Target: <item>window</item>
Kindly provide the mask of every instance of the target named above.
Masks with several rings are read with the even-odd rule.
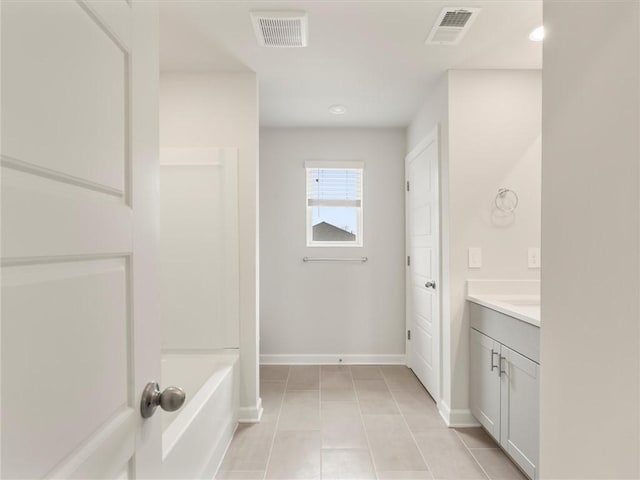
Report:
[[[307,182],[307,246],[362,246],[362,189],[363,167],[362,162],[313,162],[305,162]]]

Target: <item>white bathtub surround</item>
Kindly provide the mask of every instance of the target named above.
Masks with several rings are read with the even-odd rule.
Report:
[[[467,300],[492,309],[538,327],[541,325],[540,308],[540,280],[467,280]]]
[[[229,348],[239,348],[238,195],[238,148],[161,148],[160,153],[160,259],[162,334],[162,351],[180,351],[184,353]]]
[[[229,350],[214,354],[176,354],[162,355],[162,385],[181,385],[187,395],[185,405],[176,412],[162,412],[163,429],[162,442],[163,471],[166,478],[196,479],[213,478],[220,464],[238,422],[239,357],[237,351]]]
[[[160,80],[160,143],[162,148],[195,148],[238,147],[238,213],[239,291],[240,407],[253,410],[255,416],[259,410],[258,365],[258,230],[258,96],[256,75],[252,73],[174,73],[162,72]]]

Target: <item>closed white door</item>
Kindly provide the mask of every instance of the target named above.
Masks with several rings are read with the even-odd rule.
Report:
[[[406,158],[407,186],[406,206],[407,226],[407,244],[408,260],[406,285],[407,293],[407,321],[408,329],[407,342],[408,364],[434,399],[439,400],[439,346],[440,338],[438,289],[440,280],[439,237],[438,148],[438,133],[437,128]]]
[[[501,393],[500,352],[501,345],[489,337],[471,328],[470,337],[470,406],[471,412],[474,416],[494,438],[498,443],[500,440],[500,397]]]
[[[139,413],[140,394],[148,381],[160,378],[159,361],[160,330],[156,291],[157,225],[157,6],[148,1],[81,1],[3,1],[1,7],[1,181],[2,219],[1,442],[0,471],[2,478],[108,478],[159,477],[161,462],[160,416],[144,421]]]

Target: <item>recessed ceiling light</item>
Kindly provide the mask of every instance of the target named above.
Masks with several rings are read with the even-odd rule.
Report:
[[[545,35],[544,26],[540,26],[536,28],[528,35],[530,40],[535,42],[539,42],[543,40]]]
[[[334,114],[335,115],[341,115],[346,114],[347,110],[346,106],[339,104],[334,104],[336,105],[331,105],[329,108],[330,113]]]

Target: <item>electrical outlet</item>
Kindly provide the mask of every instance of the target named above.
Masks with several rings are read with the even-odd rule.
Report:
[[[540,248],[536,247],[530,247],[528,250],[528,268],[533,269],[540,268],[541,264],[540,253]]]
[[[482,249],[479,247],[470,247],[468,251],[468,268],[482,268]]]

